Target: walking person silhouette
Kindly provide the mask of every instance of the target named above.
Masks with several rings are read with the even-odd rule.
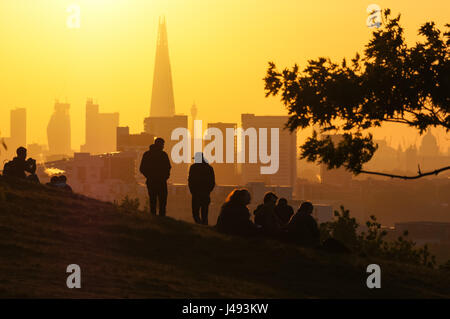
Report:
[[[189,172],[188,183],[190,191],[192,195],[192,210],[194,221],[199,224],[208,225],[208,210],[210,202],[210,194],[215,186],[215,177],[214,170],[208,163],[201,152],[197,152],[194,157],[194,164],[191,165]],[[201,216],[199,215],[201,210]]]
[[[150,208],[151,214],[156,215],[156,206],[158,201],[159,207],[159,216],[165,216],[166,214],[167,194],[168,196],[167,187],[167,180],[170,176],[171,164],[168,156],[164,150],[164,139],[160,138],[156,138],[154,144],[150,145],[149,150],[144,153],[140,165],[140,172],[145,176],[147,180],[146,182],[149,196]]]

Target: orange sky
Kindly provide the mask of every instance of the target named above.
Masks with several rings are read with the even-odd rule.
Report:
[[[285,114],[284,108],[277,98],[265,99],[263,81],[268,61],[273,60],[281,67],[298,63],[304,67],[306,60],[323,56],[328,56],[339,61],[344,57],[352,57],[356,51],[361,51],[368,41],[371,31],[366,25],[366,7],[374,2],[383,8],[390,7],[394,13],[402,12],[402,21],[409,42],[415,42],[417,29],[423,22],[433,20],[442,28],[448,21],[450,2],[443,0],[418,1],[414,0],[369,1],[355,0],[336,1],[332,0],[302,1],[298,0],[32,0],[1,0],[0,5],[0,129],[3,135],[9,135],[9,110],[16,107],[26,107],[28,111],[28,142],[46,143],[46,127],[52,112],[55,98],[71,103],[72,133],[72,146],[76,151],[84,141],[84,108],[87,97],[92,97],[99,103],[102,112],[120,112],[120,125],[129,125],[134,133],[143,130],[143,120],[149,113],[156,42],[158,16],[165,14],[168,25],[169,45],[173,76],[176,112],[188,114],[194,99],[199,110],[198,117],[205,122],[222,121],[239,122],[241,112],[260,114]],[[407,143],[420,141],[414,131],[386,128],[377,132],[377,137],[394,134],[392,139],[394,146],[404,138]],[[68,14],[65,10],[72,2],[81,6],[81,29],[69,29],[66,25]],[[441,133],[438,139],[443,149],[450,146],[448,135]]]

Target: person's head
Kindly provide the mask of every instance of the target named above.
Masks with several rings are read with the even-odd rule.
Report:
[[[50,178],[50,183],[54,184],[57,183],[58,183],[58,176],[55,175]]]
[[[161,150],[165,149],[164,148],[164,146],[165,142],[163,138],[159,137],[157,138],[156,138],[154,143],[156,147],[157,148]]]
[[[66,183],[67,181],[67,177],[65,175],[61,175],[59,178],[59,182],[62,183]]]
[[[247,189],[234,189],[227,197],[225,202],[228,203],[240,204],[245,206],[249,204],[251,200],[251,196]]]
[[[239,190],[239,196],[238,200],[241,205],[247,206],[251,201],[251,197],[250,193],[246,188],[245,190],[244,188]]]
[[[273,204],[277,203],[276,202],[278,197],[274,194],[276,193],[271,192],[267,192],[264,196],[264,200],[263,198],[264,204],[274,203]]]
[[[225,202],[227,203],[234,202],[232,203],[237,202],[239,189],[235,188],[237,189],[232,190],[227,196]]]
[[[280,198],[278,201],[278,205],[283,206],[287,206],[288,202],[286,198]]]
[[[27,149],[24,147],[19,147],[18,149],[17,147],[16,154],[17,152],[17,157],[25,160],[27,155]]]
[[[312,214],[313,210],[313,204],[311,202],[307,201],[306,201],[304,202],[303,202],[298,210],[298,213],[309,214],[309,215]]]

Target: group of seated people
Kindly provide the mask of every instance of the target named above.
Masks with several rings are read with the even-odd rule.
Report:
[[[285,198],[278,198],[272,191],[265,194],[263,203],[258,206],[254,212],[254,222],[252,222],[250,212],[247,206],[251,202],[251,197],[249,191],[245,189],[234,189],[228,196],[220,211],[216,226],[219,231],[224,233],[248,236],[257,235],[263,235],[284,240],[292,241],[303,245],[316,246],[320,244],[320,234],[317,222],[311,215],[313,211],[313,206],[311,202],[303,202],[298,210],[295,214],[293,208],[289,206]]]
[[[27,149],[23,147],[20,147],[16,150],[17,156],[10,161],[5,163],[2,175],[8,178],[18,179],[22,179],[37,183],[41,183],[36,173],[36,161],[32,158],[27,158]],[[67,184],[67,177],[63,175],[59,175],[57,176],[52,176],[49,183],[46,183],[46,185],[52,187],[72,192],[72,188]]]
[[[56,175],[52,176],[49,183],[46,183],[47,186],[56,188],[71,192],[72,192],[72,188],[67,184],[67,177],[64,175]]]

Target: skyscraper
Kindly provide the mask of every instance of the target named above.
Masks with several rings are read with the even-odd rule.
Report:
[[[92,99],[88,99],[86,103],[86,143],[81,146],[81,152],[88,152],[92,154],[101,154],[116,151],[116,140],[117,128],[119,125],[119,113],[99,113],[99,104],[94,104]]]
[[[158,35],[155,62],[153,83],[150,116],[153,117],[169,117],[175,115],[175,109],[170,62],[165,18],[163,17],[159,22]]]
[[[56,99],[55,104],[54,112],[52,115],[47,127],[47,131],[49,152],[50,155],[69,155],[71,152],[71,127],[69,111],[71,105],[67,103],[61,103]]]
[[[26,147],[26,108],[18,108],[10,111],[10,123],[11,127],[10,132],[11,139],[15,147],[22,146]]]
[[[218,122],[216,123],[208,123],[208,128],[215,128],[220,130],[222,134],[223,138],[222,149],[223,159],[223,163],[211,163],[211,165],[215,171],[215,177],[217,185],[238,185],[239,183],[237,172],[237,165],[236,161],[237,157],[237,139],[235,134],[233,134],[232,141],[228,141],[229,136],[228,136],[226,131],[228,128],[233,130],[234,133],[237,128],[237,123],[226,123]],[[226,163],[227,154],[227,143],[231,143],[233,146],[233,163]]]
[[[258,139],[258,145],[249,145],[250,141],[246,142],[244,147],[246,156],[245,164],[241,164],[241,176],[243,185],[250,182],[263,182],[267,185],[290,186],[294,186],[297,173],[296,162],[297,150],[296,141],[297,143],[296,132],[291,132],[284,127],[288,120],[289,116],[256,116],[253,114],[241,114],[242,128],[245,130],[255,128]],[[260,171],[261,163],[249,163],[249,150],[255,153],[260,152],[259,148],[263,146],[265,151],[269,153],[273,151],[269,148],[271,139],[271,128],[279,128],[279,159],[279,170],[274,174],[263,175]],[[259,129],[263,129],[267,128],[267,143],[260,144],[261,137]]]
[[[7,146],[7,150],[0,144],[0,163],[2,163],[6,160],[10,160],[12,157],[16,156],[16,149],[20,146],[26,147],[26,108],[18,108],[10,111],[10,137],[0,137],[0,143],[3,142]]]

